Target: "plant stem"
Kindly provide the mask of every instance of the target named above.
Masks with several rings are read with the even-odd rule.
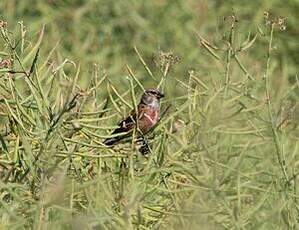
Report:
[[[274,24],[271,25],[270,39],[268,47],[266,70],[264,77],[265,81],[266,97],[268,114],[270,121],[271,125],[271,129],[273,136],[273,141],[275,145],[275,147],[278,163],[279,163],[285,179],[287,183],[288,182],[289,182],[288,176],[286,170],[284,161],[282,159],[282,151],[279,138],[275,124],[275,123],[272,111],[272,106],[270,98],[270,94],[269,77],[269,72],[271,52],[273,39],[274,29]]]

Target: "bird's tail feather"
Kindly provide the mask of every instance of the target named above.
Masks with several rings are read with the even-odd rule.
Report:
[[[122,139],[122,137],[118,136],[119,137],[114,137],[108,138],[102,143],[108,146],[110,146],[116,143]]]
[[[103,144],[106,144],[104,145],[110,146],[115,144],[123,139],[128,137],[129,135],[130,137],[130,131],[128,134],[127,130],[124,130],[123,127],[122,127],[115,129],[111,134],[111,135],[118,134],[118,136],[108,138],[105,140],[104,140]]]

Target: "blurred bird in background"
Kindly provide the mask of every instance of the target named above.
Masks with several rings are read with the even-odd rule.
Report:
[[[139,105],[137,107],[137,111],[133,110],[128,116],[127,118],[119,122],[118,125],[119,127],[114,130],[111,135],[115,137],[107,138],[103,143],[108,146],[113,145],[117,143],[121,140],[132,135],[134,129],[136,128],[137,133],[143,135],[150,131],[151,128],[157,123],[160,118],[160,99],[164,97],[164,94],[157,89],[147,89],[143,94],[140,101]],[[115,135],[119,133],[121,135]]]

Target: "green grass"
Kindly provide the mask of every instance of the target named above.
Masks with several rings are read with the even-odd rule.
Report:
[[[0,195],[0,217],[1,229],[208,229],[299,229],[298,185],[299,158],[298,101],[299,94],[298,63],[298,2],[294,1],[230,1],[221,3],[217,1],[181,1],[161,0],[141,2],[136,0],[107,2],[103,0],[83,1],[21,1],[5,0],[0,3]],[[137,104],[143,88],[158,87],[167,95],[162,102],[163,116],[157,127],[145,137],[149,141],[150,151],[145,157],[139,153],[136,144],[129,141],[107,149],[101,142],[109,136],[117,121],[125,116]]]

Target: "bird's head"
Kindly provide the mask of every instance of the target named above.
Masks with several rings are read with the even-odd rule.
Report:
[[[159,100],[164,97],[164,94],[162,93],[157,89],[146,89],[144,93],[141,98],[141,103],[142,103],[146,105],[153,105],[157,104],[157,105],[159,104]]]

